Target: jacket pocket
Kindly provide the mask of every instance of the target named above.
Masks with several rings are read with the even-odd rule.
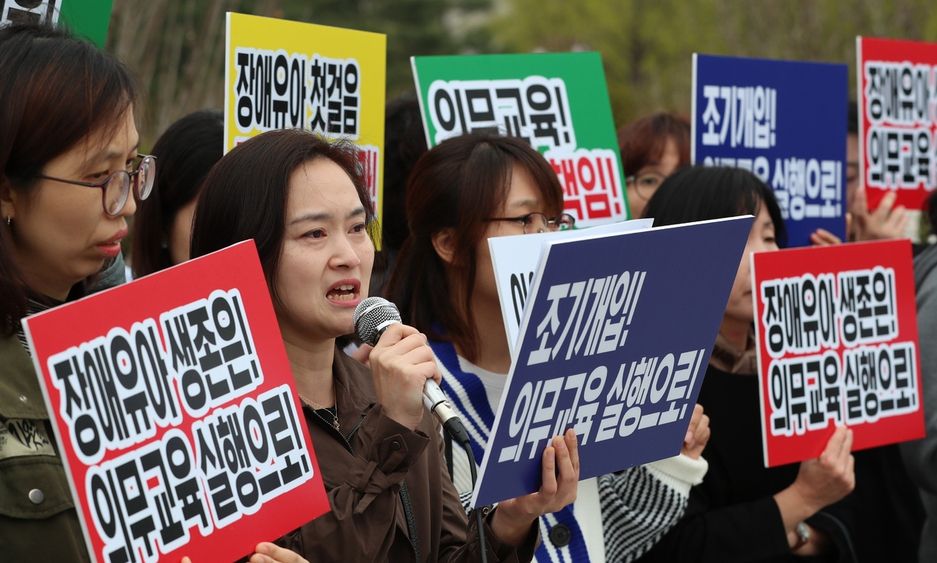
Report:
[[[37,456],[25,456],[5,460],[0,465],[0,515],[24,519],[43,519],[75,507],[63,466],[57,457]]]

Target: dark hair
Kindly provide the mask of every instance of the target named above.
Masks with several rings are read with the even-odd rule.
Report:
[[[847,133],[853,135],[858,135],[859,131],[859,119],[858,106],[855,101],[850,100],[848,104],[847,117]]]
[[[772,190],[762,181],[752,173],[739,168],[691,166],[679,171],[667,178],[649,200],[644,216],[654,219],[654,227],[730,217],[746,214],[757,215],[762,205],[766,207],[773,224],[779,248],[786,246],[786,231],[780,210]]]
[[[167,244],[174,220],[180,209],[196,199],[200,188],[212,166],[222,157],[224,142],[224,117],[220,110],[204,110],[189,114],[175,122],[158,138],[151,152],[157,159],[159,171],[149,203],[140,208],[134,219],[134,233],[132,245],[132,266],[135,276],[140,277],[163,269],[173,265]]]
[[[689,120],[685,117],[674,113],[660,112],[636,120],[621,128],[618,137],[625,177],[633,175],[653,161],[657,161],[662,157],[668,140],[673,140],[678,154],[680,168],[690,163],[690,142],[691,130]]]
[[[0,160],[0,197],[6,198],[13,189],[26,195],[35,184],[35,176],[41,173],[47,163],[71,149],[92,134],[116,132],[126,111],[133,106],[138,91],[128,71],[117,59],[86,41],[75,37],[63,30],[35,24],[11,24],[0,27]],[[13,243],[10,230],[4,225],[0,230],[0,332],[13,332],[26,311],[26,287],[10,254]]]
[[[405,200],[406,196],[406,181],[415,163],[427,149],[418,100],[412,94],[396,98],[387,105],[385,125],[385,147],[383,193],[382,234],[381,241],[382,247],[391,250],[400,250],[409,233],[406,216]]]
[[[352,145],[342,142],[330,142],[310,132],[297,129],[268,131],[237,146],[215,164],[203,184],[196,208],[190,250],[191,257],[195,258],[248,239],[254,239],[274,303],[281,303],[276,291],[276,276],[283,243],[290,176],[303,164],[318,158],[326,158],[336,163],[348,174],[364,207],[368,224],[373,225],[374,214],[369,195]]]
[[[546,213],[557,214],[563,210],[562,189],[555,173],[545,159],[523,140],[484,133],[474,133],[446,140],[423,155],[415,165],[407,184],[406,213],[411,232],[401,251],[388,291],[409,323],[434,338],[451,340],[456,343],[466,358],[472,361],[477,357],[477,338],[471,306],[476,270],[476,248],[483,239],[488,225],[486,218],[495,215],[507,197],[514,165],[518,165],[527,171],[541,191]],[[453,260],[448,265],[438,256],[433,245],[433,235],[451,228],[453,237]]]

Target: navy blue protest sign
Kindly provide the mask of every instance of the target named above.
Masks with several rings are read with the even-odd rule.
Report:
[[[537,491],[541,485],[541,455],[551,437],[573,427],[579,441],[581,480],[676,455],[681,447],[752,221],[751,216],[740,217],[544,244],[544,255],[529,294],[521,326],[521,334],[472,499],[473,507]]]
[[[772,187],[780,205],[787,229],[789,246],[805,246],[810,244],[810,234],[820,227],[845,240],[845,170],[848,91],[848,73],[846,64],[813,63],[716,56],[694,54],[692,128],[692,162],[709,166],[734,166],[750,170]]]

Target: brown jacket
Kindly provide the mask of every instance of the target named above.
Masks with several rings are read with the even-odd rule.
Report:
[[[365,562],[380,561],[480,561],[480,552],[474,517],[468,520],[446,469],[439,424],[427,413],[417,431],[412,431],[384,415],[376,399],[371,372],[336,348],[333,367],[336,401],[341,432],[337,431],[309,407],[304,409],[318,461],[325,483],[332,511],[281,538],[277,543],[298,552],[311,561]],[[498,541],[490,527],[491,512],[485,525],[489,561],[515,562],[532,560],[538,535],[538,526],[531,526],[531,533],[520,548],[515,549]]]

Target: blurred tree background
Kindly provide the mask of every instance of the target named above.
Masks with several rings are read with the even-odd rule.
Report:
[[[409,60],[410,55],[504,52],[594,50],[602,53],[614,114],[619,125],[650,112],[663,109],[689,113],[692,52],[800,60],[843,62],[850,64],[851,85],[855,83],[855,36],[862,35],[937,41],[937,13],[931,0],[773,0],[576,0],[314,0],[115,0],[107,47],[129,65],[138,76],[145,92],[143,120],[144,147],[171,123],[192,110],[223,105],[224,55],[224,12],[233,11],[384,33],[388,34],[388,99],[413,89]]]

